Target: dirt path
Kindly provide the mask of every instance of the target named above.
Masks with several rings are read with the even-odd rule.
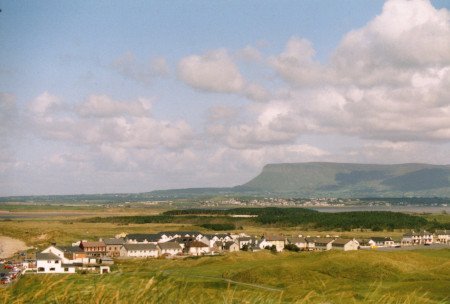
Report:
[[[13,256],[16,252],[28,249],[29,248],[23,241],[9,237],[4,236],[0,236],[0,258],[7,258]]]

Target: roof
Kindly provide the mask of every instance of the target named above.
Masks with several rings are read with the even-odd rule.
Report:
[[[308,242],[313,242],[317,245],[324,245],[329,244],[329,243],[334,241],[334,238],[312,238],[312,240],[309,240],[308,238]]]
[[[450,230],[436,230],[435,234],[436,233],[438,235],[450,235]]]
[[[80,245],[82,244],[83,248],[88,247],[102,247],[106,246],[104,242],[82,242]]]
[[[199,247],[197,248],[209,247],[208,245],[200,241],[193,241],[186,244],[187,247]]]
[[[305,238],[301,237],[290,237],[286,239],[289,241],[287,242],[294,243],[304,243],[308,241]]]
[[[57,248],[64,252],[65,253],[70,253],[83,252],[83,251],[80,247],[76,246],[58,246]]]
[[[251,237],[240,237],[239,236],[238,241],[251,241],[252,240]]]
[[[133,250],[158,250],[157,246],[154,244],[125,244],[123,245],[125,249],[126,250],[128,251]]]
[[[180,245],[176,242],[167,242],[163,243],[158,243],[158,245],[162,251],[163,250],[177,249],[181,250],[182,249]]]
[[[269,235],[265,237],[266,241],[283,241],[283,242],[285,241],[285,237],[283,236],[271,235]]]
[[[134,240],[138,242],[145,242],[143,241],[152,242],[157,242],[160,240],[161,236],[161,234],[128,234],[125,239],[128,240]]]
[[[371,237],[370,240],[372,240],[376,242],[380,242],[393,241],[391,237]]]
[[[158,233],[161,237],[163,235],[170,236],[175,237],[173,236],[179,235],[183,237],[190,236],[196,236],[201,234],[200,232],[196,231],[167,231]]]
[[[215,237],[219,238],[220,239],[227,238],[225,237],[230,237],[229,234],[204,234],[206,235],[202,235],[210,239],[214,238]]]
[[[39,260],[61,260],[61,258],[56,255],[52,253],[36,253],[36,259]]]
[[[103,242],[107,245],[121,245],[125,243],[124,239],[122,238],[107,238],[109,239],[104,239]]]
[[[332,245],[335,246],[339,247],[344,246],[348,243],[354,240],[352,239],[348,239],[338,238],[336,239],[335,239]]]

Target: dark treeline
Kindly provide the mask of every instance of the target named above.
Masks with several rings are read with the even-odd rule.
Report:
[[[313,210],[302,208],[279,208],[272,207],[268,208],[237,208],[224,210],[202,209],[170,210],[163,214],[175,216],[178,215],[230,215],[234,214],[247,215],[258,215],[252,220],[263,225],[288,226],[309,226],[314,228],[327,229],[340,229],[347,230],[361,228],[376,230],[387,230],[407,228],[412,229],[417,229],[425,227],[429,224],[425,218],[397,212],[381,211],[364,211],[333,213],[324,213]]]
[[[382,211],[365,211],[330,213],[324,213],[313,210],[302,208],[279,208],[271,207],[269,208],[238,208],[225,210],[205,209],[197,209],[173,210],[165,212],[162,215],[140,216],[97,217],[83,220],[81,221],[94,223],[99,222],[107,222],[121,224],[138,223],[136,224],[153,223],[188,223],[200,226],[207,229],[220,231],[227,230],[235,230],[236,223],[251,222],[265,226],[286,227],[292,227],[296,226],[310,228],[329,230],[371,229],[375,231],[399,229],[422,229],[424,228],[432,230],[437,229],[449,229],[448,225],[432,221],[428,221],[423,217],[396,212]],[[256,217],[246,218],[231,218],[226,216],[228,215],[256,215]],[[210,223],[212,219],[216,220],[220,218],[226,223]]]
[[[173,222],[173,216],[165,215],[153,215],[149,216],[124,216],[102,217],[96,217],[84,219],[80,220],[83,222],[92,223],[107,223],[126,224],[130,224],[134,223],[134,224],[157,223],[169,223]]]

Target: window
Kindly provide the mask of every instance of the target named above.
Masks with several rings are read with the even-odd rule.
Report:
[[[38,270],[38,272],[44,272],[45,270],[45,268],[43,267],[39,267]]]
[[[48,270],[52,271],[55,271],[55,268],[53,267]]]
[[[67,268],[64,268],[64,271],[67,272],[69,271],[69,268],[65,267]]]
[[[59,260],[55,260],[55,264],[58,264],[59,262]]]

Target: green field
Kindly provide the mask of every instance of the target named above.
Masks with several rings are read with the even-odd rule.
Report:
[[[30,274],[23,276],[17,284],[0,291],[0,302],[5,303],[446,303],[450,302],[449,286],[450,278],[450,250],[427,251],[423,249],[411,252],[377,252],[369,251],[347,252],[332,251],[317,253],[289,253],[273,254],[266,251],[254,253],[242,252],[213,257],[194,258],[182,260],[131,260],[118,262],[113,273],[105,275],[38,275]]]
[[[335,251],[323,252],[288,252],[273,254],[266,250],[254,253],[248,252],[233,253],[220,256],[171,260],[158,259],[140,260],[119,260],[113,267],[113,272],[104,276],[91,274],[59,275],[45,275],[27,274],[12,286],[0,289],[0,303],[245,303],[450,303],[450,249],[388,252],[370,251],[344,252]],[[101,237],[109,237],[121,233],[152,233],[171,230],[198,230],[207,233],[215,233],[198,226],[202,221],[182,216],[177,223],[124,223],[103,222],[93,223],[85,221],[86,217],[66,217],[62,214],[46,218],[0,220],[0,234],[23,240],[30,246],[44,248],[54,241],[61,245],[66,245],[81,239],[95,240]],[[244,225],[244,230],[234,230],[254,235],[260,235],[264,233],[292,235],[340,235],[344,237],[364,238],[375,235],[387,235],[398,238],[404,233],[404,229],[374,232],[369,229],[355,229],[343,231],[305,229],[299,226],[270,225],[253,222],[248,219],[238,223]],[[121,208],[90,210],[91,216],[128,216],[161,214],[158,207],[137,209]],[[446,214],[423,215],[429,222],[450,223],[450,215]],[[64,212],[63,208],[53,210]],[[88,211],[81,207],[79,211]]]

